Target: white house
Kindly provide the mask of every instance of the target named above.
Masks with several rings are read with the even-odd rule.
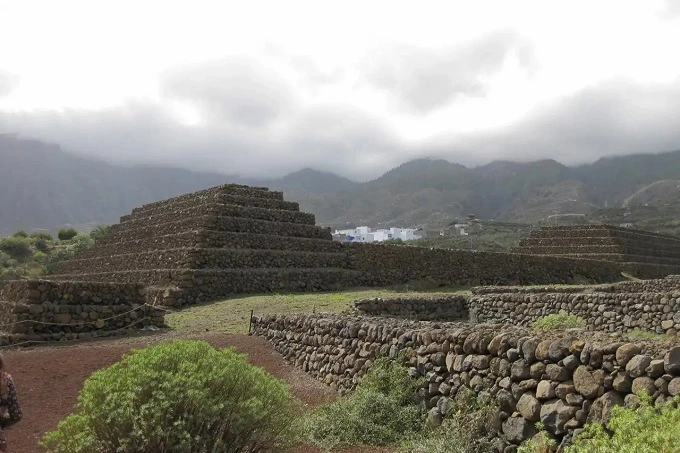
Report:
[[[421,230],[419,229],[394,228],[373,230],[369,227],[365,226],[361,226],[353,229],[337,230],[333,233],[334,240],[344,242],[383,242],[388,240],[397,239],[405,241],[421,239],[422,235],[416,234]]]

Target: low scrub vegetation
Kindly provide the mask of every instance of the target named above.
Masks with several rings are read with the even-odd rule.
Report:
[[[295,443],[293,428],[298,408],[288,386],[261,369],[250,365],[244,356],[229,349],[218,350],[203,341],[176,341],[135,351],[111,367],[97,371],[86,381],[78,399],[76,411],[61,422],[56,430],[43,437],[42,446],[52,453],[128,452],[151,453],[209,452],[218,453],[259,452],[285,452]]]
[[[49,232],[38,232],[28,235],[25,231],[21,230],[9,237],[0,238],[0,279],[38,278],[53,272],[59,263],[73,257],[76,252],[90,247],[108,232],[109,226],[99,226],[87,234],[78,234],[72,235],[73,229],[68,229],[67,234],[59,234],[60,239],[55,241]]]
[[[491,403],[479,403],[473,392],[469,391],[465,397],[457,398],[458,404],[453,407],[440,427],[432,429],[424,429],[416,435],[407,439],[400,444],[398,449],[399,453],[491,453],[496,451],[493,440],[497,433],[493,430],[494,420],[498,420],[498,409]]]
[[[626,453],[646,453],[677,452],[680,447],[680,411],[677,400],[661,406],[655,406],[650,396],[640,395],[641,405],[637,408],[617,406],[612,409],[612,416],[606,427],[597,423],[587,424],[583,433],[578,436],[573,446],[566,448],[564,453],[607,453],[611,452]]]
[[[305,430],[311,441],[323,448],[330,450],[359,445],[388,445],[421,431],[423,424],[423,415],[417,404],[416,393],[419,382],[408,375],[405,368],[398,361],[381,358],[375,361],[370,371],[364,378],[353,393],[312,413],[304,422]]]
[[[532,324],[532,328],[542,331],[575,328],[582,328],[586,326],[585,320],[577,316],[563,312],[563,313],[548,315],[538,319]]]

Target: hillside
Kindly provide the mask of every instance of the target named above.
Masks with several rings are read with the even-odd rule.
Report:
[[[0,235],[8,235],[19,229],[31,230],[44,229],[53,231],[68,225],[84,231],[95,225],[115,223],[119,217],[139,205],[220,184],[232,182],[264,186],[283,191],[287,199],[300,202],[302,210],[316,214],[318,224],[341,227],[363,224],[374,226],[408,226],[438,229],[472,213],[479,218],[534,223],[569,217],[573,214],[589,215],[588,222],[604,216],[595,214],[601,209],[640,205],[667,207],[677,206],[680,196],[676,179],[680,173],[680,151],[653,155],[640,155],[600,159],[592,164],[569,168],[552,159],[525,163],[498,161],[479,167],[469,168],[440,159],[419,159],[402,164],[371,181],[358,183],[340,176],[307,168],[278,179],[255,179],[217,173],[202,173],[182,169],[146,166],[122,167],[70,154],[57,145],[0,135]],[[643,215],[635,217],[635,226],[643,225],[648,218]],[[663,223],[672,220],[666,212],[662,217]]]

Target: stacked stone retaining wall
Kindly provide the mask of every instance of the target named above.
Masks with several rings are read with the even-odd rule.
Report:
[[[620,265],[606,262],[552,257],[502,253],[480,252],[371,244],[352,244],[346,246],[360,273],[361,284],[367,286],[387,286],[407,282],[411,280],[430,280],[441,285],[462,285],[567,284],[581,281],[594,282],[614,282],[622,279]]]
[[[645,231],[616,227],[609,225],[588,225],[586,226],[570,226],[546,227],[533,231],[528,239],[521,241],[520,246],[516,251],[522,253],[592,259],[622,263],[630,271],[636,273],[639,278],[650,278],[659,277],[680,272],[680,238],[672,236],[657,234]]]
[[[0,321],[2,333],[0,341],[5,344],[13,343],[54,341],[79,339],[118,333],[123,330],[132,330],[150,326],[164,327],[163,311],[146,304],[146,291],[143,285],[133,284],[75,282],[57,282],[45,280],[15,280],[7,282],[0,290]]]
[[[676,335],[680,328],[680,280],[676,276],[664,279],[593,286],[500,287],[495,286],[473,288],[471,297],[443,295],[432,296],[425,298],[384,298],[368,301],[355,301],[355,308],[366,315],[394,316],[441,321],[450,320],[447,315],[453,296],[460,307],[460,313],[468,314],[471,321],[529,326],[542,317],[563,313],[575,315],[584,320],[588,329],[612,332],[627,332],[638,330],[658,334]]]
[[[491,426],[501,434],[497,447],[499,451],[513,452],[520,443],[536,434],[535,423],[540,422],[559,444],[566,444],[581,430],[586,422],[607,422],[615,405],[635,406],[639,401],[636,392],[647,391],[658,404],[680,394],[680,346],[667,342],[630,342],[620,336],[574,331],[538,334],[526,329],[461,323],[420,323],[391,319],[363,318],[347,316],[310,315],[306,316],[263,316],[254,318],[254,333],[267,338],[286,359],[309,374],[342,392],[354,388],[378,357],[406,351],[411,365],[410,375],[425,377],[420,395],[430,421],[436,423],[446,416],[456,401],[464,401],[469,393],[483,401],[493,400],[499,408]]]
[[[395,298],[378,298],[357,300],[354,304],[355,308],[366,315],[396,317],[420,320],[433,320],[444,321],[467,320],[469,316],[469,305],[466,297],[457,295],[427,298],[402,296]]]

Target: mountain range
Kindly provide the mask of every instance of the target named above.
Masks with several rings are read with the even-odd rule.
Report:
[[[612,208],[651,205],[678,207],[680,200],[680,151],[604,158],[590,164],[570,168],[554,160],[543,160],[525,163],[505,161],[495,161],[483,166],[471,168],[439,159],[418,159],[402,164],[371,181],[359,183],[337,175],[306,168],[277,179],[259,179],[157,166],[118,166],[68,153],[55,144],[0,134],[0,234],[5,235],[20,229],[57,229],[68,225],[83,230],[98,224],[111,224],[138,205],[229,182],[269,187],[284,192],[286,199],[299,202],[302,210],[315,214],[319,224],[338,228],[357,225],[418,227],[435,230],[473,213],[479,218],[534,223],[559,214],[587,214],[606,207]]]

